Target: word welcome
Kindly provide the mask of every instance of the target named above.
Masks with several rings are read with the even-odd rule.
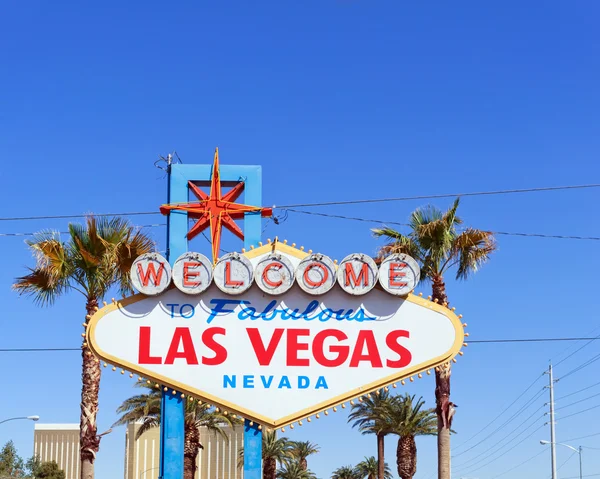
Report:
[[[180,256],[175,262],[172,268],[166,259],[156,252],[142,255],[135,260],[130,271],[130,277],[135,288],[143,294],[156,295],[166,290],[172,281],[181,292],[193,295],[202,293],[214,282],[219,289],[227,294],[238,295],[246,291],[255,283],[261,290],[270,295],[280,295],[290,290],[295,283],[305,292],[312,295],[322,295],[331,290],[336,284],[347,293],[354,295],[365,295],[379,283],[384,290],[395,296],[407,295],[414,289],[420,278],[420,269],[415,260],[408,255],[398,254],[389,256],[378,266],[372,258],[360,253],[349,255],[337,265],[327,256],[319,254],[309,254],[294,268],[289,258],[282,254],[274,253],[263,255],[254,266],[245,256],[237,253],[230,253],[222,257],[214,266],[205,256],[198,253],[188,252]]]

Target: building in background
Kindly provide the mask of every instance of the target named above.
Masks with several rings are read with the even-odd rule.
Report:
[[[41,461],[45,462],[50,461],[55,461],[64,472],[66,479],[79,479],[79,469],[80,465],[79,454],[79,424],[35,424],[34,431],[34,454],[40,457]]]
[[[237,468],[238,451],[243,445],[243,426],[238,426],[234,428],[223,426],[225,436],[210,432],[205,428],[200,428],[201,442],[204,448],[200,450],[197,462],[197,472],[196,479],[243,479],[243,470]],[[159,471],[159,455],[160,441],[159,428],[154,428],[144,433],[140,438],[136,439],[140,424],[129,424],[126,429],[125,454],[125,479],[157,479]]]

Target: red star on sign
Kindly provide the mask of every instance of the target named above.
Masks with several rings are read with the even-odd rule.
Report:
[[[223,226],[239,238],[244,240],[244,233],[234,220],[244,218],[244,214],[248,212],[260,212],[262,217],[272,217],[272,208],[266,208],[235,203],[243,191],[245,185],[243,181],[238,182],[230,191],[223,195],[220,177],[218,147],[215,151],[214,160],[210,182],[210,194],[208,195],[191,181],[188,182],[188,187],[199,200],[199,202],[168,205],[161,205],[160,212],[166,216],[173,210],[187,211],[188,217],[198,220],[186,234],[189,241],[210,226],[213,262],[217,261],[220,249],[221,235]]]

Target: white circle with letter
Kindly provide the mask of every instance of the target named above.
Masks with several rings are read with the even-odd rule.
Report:
[[[321,254],[311,254],[302,260],[297,267],[295,275],[298,284],[302,290],[312,295],[320,295],[325,293],[332,289],[336,281],[335,265],[329,257]]]
[[[187,294],[198,294],[206,290],[210,285],[213,274],[212,265],[209,259],[205,256],[199,253],[191,252],[186,252],[179,257],[175,262],[172,269],[173,281],[176,287],[181,291]]]
[[[146,295],[158,295],[167,289],[171,281],[171,269],[170,265],[166,259],[158,253],[147,253],[138,257],[133,263],[130,272],[130,277],[133,287],[140,292]]]
[[[260,260],[255,269],[255,281],[258,287],[267,294],[276,295],[282,294],[288,291],[292,286],[294,282],[294,267],[289,259],[280,254],[271,254]]]
[[[384,259],[379,267],[379,280],[381,285],[388,293],[399,296],[406,295],[413,291],[420,280],[420,268],[417,262],[413,258],[406,254],[392,254]]]
[[[337,281],[341,288],[346,292],[352,295],[363,295],[371,291],[377,282],[378,274],[378,269],[374,260],[367,255],[360,253],[355,253],[347,256],[339,263],[337,271]]]
[[[232,252],[225,255],[219,259],[214,268],[213,274],[215,282],[218,288],[225,293],[235,295],[243,293],[249,289],[253,280],[253,268],[251,262],[244,256],[236,252]]]

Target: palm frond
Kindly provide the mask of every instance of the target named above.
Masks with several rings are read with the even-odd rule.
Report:
[[[51,305],[60,296],[68,289],[68,282],[66,278],[58,278],[50,273],[49,268],[37,269],[33,269],[29,268],[30,273],[24,276],[16,278],[15,282],[12,287],[16,291],[21,295],[30,296],[36,304],[43,306]]]
[[[343,466],[334,470],[332,474],[331,479],[364,479],[357,474],[359,474],[354,467],[350,466]]]
[[[97,218],[91,217],[88,221],[94,220],[95,224],[97,237],[103,248],[107,248],[110,245],[115,246],[122,242],[125,237],[131,232],[132,226],[127,219],[120,217],[105,217]]]
[[[137,257],[143,254],[151,252],[155,250],[155,243],[146,235],[139,230],[134,233],[131,229],[115,246],[114,250],[115,256],[115,265],[120,279],[119,284],[119,289],[122,294],[130,294],[133,290],[131,283],[129,273],[133,263]]]
[[[391,432],[400,436],[432,435],[437,434],[437,417],[434,409],[423,409],[425,402],[422,397],[417,399],[413,396],[407,394],[396,396],[388,402],[387,407],[384,413],[387,415],[387,420],[391,425]]]
[[[150,430],[160,426],[160,418],[149,416],[142,418],[142,422],[137,431],[136,435],[136,439],[140,439],[143,434]]]
[[[377,255],[376,261],[380,262],[389,255],[398,253],[407,254],[419,261],[421,258],[420,249],[417,243],[409,236],[403,234],[389,227],[371,229],[375,237],[385,237],[391,240],[389,243],[379,248]]]
[[[304,470],[300,464],[296,462],[289,462],[284,464],[277,472],[276,478],[281,479],[317,479],[314,473],[308,470]]]
[[[302,460],[313,454],[320,452],[320,447],[316,444],[309,441],[290,441],[290,452],[291,456],[298,460]]]
[[[377,394],[372,394],[371,397],[366,397],[353,406],[348,417],[348,422],[353,422],[352,427],[358,429],[361,434],[386,434],[390,432],[391,428],[391,424],[388,419],[386,412],[388,405],[392,401],[392,397],[389,392],[382,390]]]
[[[377,459],[373,456],[369,457],[365,457],[364,460],[358,463],[355,468],[355,473],[359,479],[363,479],[373,477],[377,477],[378,473],[378,463]],[[392,475],[391,470],[387,462],[384,462],[384,479],[392,479]]]
[[[414,230],[421,226],[428,224],[432,222],[440,220],[443,218],[443,214],[440,209],[432,205],[427,205],[422,207],[416,208],[411,214],[409,218],[409,223],[412,230]]]
[[[455,256],[457,256],[458,266],[456,275],[457,279],[467,279],[470,274],[477,272],[480,266],[489,260],[491,255],[497,248],[494,236],[491,232],[468,228],[455,238],[453,247],[455,252]]]
[[[443,214],[443,218],[449,228],[454,227],[463,223],[463,220],[457,216],[457,210],[459,206],[460,202],[460,197],[457,197],[450,208]]]
[[[32,239],[26,242],[33,254],[37,265],[33,268],[28,268],[29,274],[16,278],[13,289],[19,293],[32,297],[36,303],[43,306],[52,304],[57,298],[67,290],[69,285],[68,280],[72,272],[68,250],[62,242],[58,233],[53,231],[42,231],[35,234]]]
[[[392,240],[397,241],[401,240],[405,235],[390,227],[384,226],[381,228],[375,228],[371,229],[374,237],[385,237]]]
[[[46,230],[34,234],[31,240],[26,241],[36,260],[36,266],[40,268],[49,268],[58,276],[65,276],[65,269],[68,265],[68,258],[67,251],[64,244],[60,238],[60,233],[50,230]]]

